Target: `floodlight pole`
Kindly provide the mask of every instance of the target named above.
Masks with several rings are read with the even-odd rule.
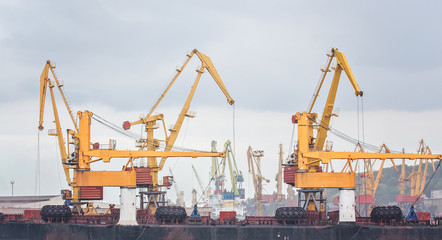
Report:
[[[13,180],[10,181],[12,190],[12,196],[14,196],[14,185],[15,181]]]

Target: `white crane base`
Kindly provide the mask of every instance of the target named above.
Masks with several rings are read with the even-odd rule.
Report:
[[[340,188],[339,191],[339,224],[355,224],[356,220],[355,215],[355,189],[344,188]]]
[[[136,220],[136,188],[134,187],[120,187],[120,218],[118,224],[119,225],[138,225],[137,221]]]

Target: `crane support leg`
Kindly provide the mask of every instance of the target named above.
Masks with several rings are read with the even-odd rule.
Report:
[[[138,225],[137,221],[136,220],[136,188],[134,187],[121,187],[120,190],[120,218],[118,224],[119,225]]]
[[[356,223],[355,212],[355,189],[353,188],[340,188],[339,191],[339,224],[354,224]]]

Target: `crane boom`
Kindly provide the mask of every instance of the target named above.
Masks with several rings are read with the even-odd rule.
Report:
[[[331,62],[334,56],[336,59],[336,64],[335,71],[325,106],[323,112],[321,121],[319,122],[319,126],[316,137],[316,141],[314,146],[314,150],[323,150],[326,137],[327,137],[327,132],[329,129],[329,125],[333,112],[334,104],[338,88],[340,77],[343,70],[346,74],[355,91],[355,96],[362,96],[363,92],[360,90],[349,65],[344,54],[336,49],[332,48],[330,60],[328,66]],[[326,74],[329,70],[327,69],[324,74],[321,84],[321,86]],[[319,93],[320,87],[315,94],[315,100]],[[309,113],[313,107],[314,103],[310,106]]]
[[[180,75],[191,59],[195,54],[198,56],[202,63],[201,69],[207,69],[214,79],[227,98],[227,102],[231,105],[235,104],[234,103],[234,101],[230,96],[230,95],[227,90],[218,73],[211,60],[209,57],[203,54],[196,49],[195,49],[189,54],[187,54],[187,58],[186,60],[180,69],[177,69],[177,72],[174,77],[160,97],[154,105],[147,116],[147,117],[151,116],[164,97],[170,89],[176,80]]]
[[[49,71],[50,61],[48,60],[44,68],[40,77],[40,111],[39,126],[38,128],[40,131],[44,129],[43,124],[44,111],[46,96],[46,92],[48,85],[49,82],[50,84],[50,81],[48,77]]]
[[[60,84],[59,80],[56,75],[54,70],[55,66],[51,65],[50,59],[49,61],[48,59],[40,77],[40,111],[39,130],[43,130],[44,129],[43,124],[44,110],[45,106],[46,92],[48,86],[50,87],[54,87],[54,85],[51,81],[49,77],[49,70],[50,70],[57,86],[59,90],[61,96],[65,104],[65,106],[68,112],[74,126],[77,132],[78,132],[78,128],[77,124],[74,119],[74,117],[72,113],[72,111],[67,101],[64,93],[62,89],[63,84]]]

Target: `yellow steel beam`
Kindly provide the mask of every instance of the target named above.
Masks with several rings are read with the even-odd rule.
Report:
[[[50,81],[48,76],[50,64],[50,61],[48,60],[44,68],[40,77],[40,110],[39,127],[38,127],[40,131],[44,129],[43,124],[43,120],[45,103],[46,95],[48,84]]]
[[[347,60],[344,54],[336,49],[332,49],[336,57],[337,61],[337,65],[338,65],[343,69],[351,83],[355,91],[355,95],[358,96],[362,96],[363,94],[364,93],[360,90],[358,85],[355,79]]]
[[[331,64],[334,57],[334,52],[332,49],[331,55],[327,54],[327,55],[329,58],[326,68],[323,70],[322,68],[321,71],[323,71],[323,75],[322,76],[319,84],[315,92],[314,97],[309,107],[308,113],[311,113],[313,107],[315,103],[318,96],[319,96],[319,92],[322,86],[326,76],[329,71],[330,73],[330,70],[329,69]]]
[[[77,171],[77,182],[76,186],[96,186],[117,187],[136,187],[136,171]]]
[[[195,53],[200,59],[202,61],[203,65],[209,72],[215,81],[226,97],[229,104],[232,105],[234,104],[234,100],[231,97],[226,88],[219,75],[210,58],[195,49],[194,51]]]
[[[222,152],[218,153],[208,152],[186,152],[152,151],[141,151],[119,150],[91,150],[89,151],[84,151],[82,156],[95,157],[99,157],[103,159],[103,162],[110,162],[110,158],[128,158],[133,157],[131,158],[150,157],[190,157],[194,158],[201,157],[224,157],[226,153]]]
[[[354,172],[336,173],[316,172],[312,172],[300,173],[298,171],[295,175],[295,183],[297,188],[355,188],[355,176]]]
[[[302,157],[313,159],[321,159],[324,164],[328,163],[329,159],[349,159],[351,160],[362,159],[412,159],[410,160],[417,159],[442,159],[442,155],[417,154],[413,154],[391,153],[378,153],[356,152],[328,152],[318,151],[316,152],[306,152],[302,153]]]
[[[158,114],[158,115],[143,117],[145,118],[140,118],[139,120],[132,122],[130,122],[130,125],[133,126],[139,124],[150,122],[154,122],[158,120],[163,120],[164,115],[162,114]]]

